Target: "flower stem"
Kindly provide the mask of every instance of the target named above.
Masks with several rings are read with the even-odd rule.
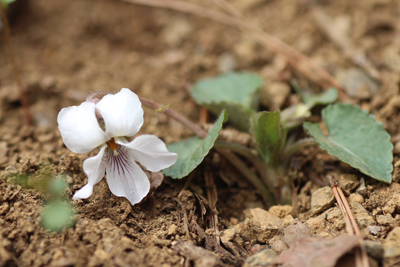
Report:
[[[266,204],[268,208],[269,207],[276,204],[276,201],[273,195],[268,188],[240,159],[233,153],[231,151],[219,148],[218,149],[216,148],[217,151],[235,167],[236,167],[239,172],[246,177],[248,181],[252,183],[254,187],[258,189]]]
[[[207,135],[206,131],[202,129],[194,123],[189,120],[185,117],[175,112],[172,109],[168,108],[163,111],[163,113],[164,113],[177,121],[181,123],[190,129],[199,136],[204,139]],[[156,110],[162,109],[164,106],[150,100],[140,97],[139,98],[143,105]]]
[[[307,146],[313,145],[317,145],[313,138],[305,138],[298,141],[288,148],[286,149],[285,156],[284,155],[285,162],[287,162],[292,158],[294,154],[300,151],[300,149],[301,149]]]
[[[0,2],[0,15],[4,28],[4,32],[7,45],[9,52],[9,56],[10,60],[13,70],[14,76],[20,95],[20,101],[22,105],[26,125],[32,125],[33,123],[31,114],[29,108],[29,106],[25,92],[17,62],[10,32],[10,28],[5,10],[4,6]]]
[[[261,176],[264,183],[270,188],[274,188],[274,184],[270,177],[268,172],[266,163],[259,157],[252,153],[251,150],[246,147],[239,145],[239,144],[220,141],[216,141],[214,147],[217,149],[228,149],[239,154],[249,160],[257,170],[257,171],[260,175]]]

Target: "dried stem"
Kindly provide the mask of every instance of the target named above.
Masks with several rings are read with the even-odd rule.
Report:
[[[333,86],[339,89],[343,89],[341,85],[327,72],[313,63],[310,59],[280,40],[264,32],[260,29],[241,19],[229,16],[223,13],[201,7],[196,5],[181,1],[173,0],[121,0],[130,3],[169,9],[183,12],[210,19],[227,25],[234,26],[249,33],[265,47],[285,57],[295,70],[301,73],[311,80],[325,88]],[[220,6],[225,7],[229,4],[224,1],[220,0]],[[342,90],[340,91],[341,97],[346,98]],[[231,6],[229,12],[233,13]]]
[[[217,151],[235,167],[236,167],[239,172],[248,179],[248,181],[252,183],[260,192],[267,206],[268,207],[269,207],[276,204],[276,201],[269,189],[265,185],[235,154],[228,150],[220,149],[216,149]]]
[[[220,233],[218,227],[219,218],[218,220],[218,214],[212,211],[216,210],[216,204],[218,199],[217,196],[217,190],[215,185],[213,176],[208,172],[205,173],[205,178],[207,190],[207,195],[209,203],[211,207],[211,220],[210,225],[211,223],[211,227],[214,231],[215,235],[216,246],[220,246]]]
[[[207,136],[207,132],[189,120],[185,117],[179,114],[168,108],[162,112],[164,113],[177,121],[181,123],[190,129],[195,133],[202,138],[204,138]],[[144,105],[153,109],[158,110],[162,108],[163,106],[150,100],[140,97],[139,98],[143,105]]]
[[[25,92],[24,86],[23,86],[20,73],[18,66],[17,60],[15,54],[14,48],[11,37],[10,28],[5,10],[4,6],[0,2],[0,15],[4,28],[4,32],[9,54],[10,61],[13,69],[14,76],[20,95],[20,101],[22,105],[26,125],[32,125],[33,123],[32,117],[29,108],[29,106]]]
[[[292,158],[294,154],[298,152],[303,148],[307,146],[316,145],[317,145],[313,138],[303,138],[305,139],[301,139],[295,143],[286,150],[285,155],[284,157],[286,161],[288,161]]]
[[[327,176],[328,179],[332,188],[334,195],[339,206],[342,212],[346,225],[347,232],[351,235],[355,235],[360,237],[359,246],[357,251],[356,249],[356,267],[369,267],[369,263],[367,254],[366,250],[361,233],[346,198],[345,197],[337,182],[333,176]]]
[[[274,183],[278,182],[276,181],[272,181],[268,171],[265,162],[259,157],[251,152],[251,150],[241,145],[234,143],[225,142],[221,141],[216,141],[214,147],[218,149],[227,149],[232,151],[244,157],[248,160],[250,161],[262,178],[263,182],[269,187],[267,188],[274,188]]]

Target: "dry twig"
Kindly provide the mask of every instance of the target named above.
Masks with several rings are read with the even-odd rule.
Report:
[[[348,203],[344,195],[337,182],[333,176],[327,176],[328,179],[331,186],[337,202],[342,213],[346,224],[346,228],[349,235],[355,235],[360,237],[359,246],[356,252],[355,256],[356,263],[356,267],[369,267],[369,263],[367,254],[365,246],[359,228]]]
[[[216,245],[219,246],[220,244],[220,237],[219,233],[218,224],[219,219],[218,218],[218,214],[214,213],[212,210],[216,210],[217,196],[217,192],[213,177],[209,172],[205,172],[205,176],[207,191],[207,195],[209,202],[209,203],[212,208],[211,213],[211,218],[210,223],[213,230],[214,230],[215,236]]]

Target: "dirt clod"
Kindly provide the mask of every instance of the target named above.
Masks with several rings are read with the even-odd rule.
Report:
[[[333,192],[331,188],[332,187],[327,186],[319,189],[314,192],[311,197],[311,210],[312,214],[318,214],[330,207],[331,207],[335,200]]]

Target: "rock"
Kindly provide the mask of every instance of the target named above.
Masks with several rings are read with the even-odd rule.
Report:
[[[311,198],[311,213],[314,214],[318,214],[332,206],[333,202],[334,204],[335,198],[332,189],[328,186],[316,190],[312,195]]]
[[[360,195],[355,193],[354,193],[350,194],[350,195],[348,199],[348,202],[357,202],[361,204],[364,202],[364,198]]]
[[[232,241],[236,233],[236,229],[234,228],[229,228],[221,232],[221,241],[224,245],[225,244],[229,242]]]
[[[275,251],[275,252],[279,254],[280,253],[285,250],[289,248],[288,247],[285,242],[280,239],[279,239],[275,241],[271,244],[271,249]]]
[[[263,251],[252,256],[248,258],[247,259],[244,264],[243,267],[258,267],[271,266],[275,266],[278,262],[278,256],[276,252],[271,249],[267,249]]]
[[[284,234],[282,238],[283,242],[285,242],[290,247],[293,243],[301,238],[306,237],[311,237],[312,234],[310,229],[306,226],[296,219],[296,224],[287,227],[283,229]]]
[[[382,231],[382,227],[374,225],[370,226],[368,226],[368,230],[369,230],[371,234],[376,235],[380,232]]]
[[[342,84],[346,91],[348,95],[354,98],[362,100],[370,98],[378,93],[379,89],[379,85],[373,80],[363,71],[357,68],[353,68],[345,70],[339,72],[337,77],[338,81]]]
[[[318,233],[321,236],[325,236],[322,234],[325,229],[326,229],[326,223],[325,216],[321,216],[321,215],[317,217],[312,217],[308,219],[305,223],[305,225],[311,229],[314,233]]]
[[[364,242],[368,255],[379,261],[381,261],[383,257],[384,253],[384,250],[383,245],[377,242],[369,240],[364,240]]]
[[[383,244],[384,252],[383,260],[384,266],[397,266],[398,262],[400,262],[400,227],[395,227],[388,235]]]
[[[251,209],[245,212],[246,216],[244,223],[245,227],[254,234],[258,241],[262,243],[267,243],[273,237],[280,233],[280,229],[282,228],[282,222],[280,218],[273,214],[267,211],[260,208],[254,208],[256,209]]]
[[[173,224],[171,225],[170,226],[168,230],[168,236],[172,236],[177,234],[178,233],[178,229],[177,225]]]
[[[371,225],[375,225],[376,223],[374,219],[368,212],[360,203],[356,202],[351,202],[349,204],[354,214],[355,219],[357,222],[360,229],[360,230],[365,229],[369,226]]]
[[[342,190],[345,194],[346,195],[350,195],[350,193],[356,189],[360,184],[360,183],[356,175],[348,174],[343,174],[339,176],[338,182]]]
[[[282,219],[289,215],[293,215],[293,207],[289,205],[275,205],[277,206],[272,206],[269,210],[269,212],[273,214]]]
[[[378,215],[376,218],[376,219],[378,223],[378,224],[386,226],[393,226],[394,224],[394,218],[390,215],[392,214],[387,214],[383,215]]]
[[[288,215],[283,218],[282,219],[282,226],[285,227],[290,226],[288,225],[293,225],[295,222],[295,220],[292,215]]]
[[[368,193],[367,186],[366,188],[364,178],[361,178],[360,180],[360,184],[358,188],[356,189],[356,193],[364,197],[368,196],[367,195],[367,191]]]
[[[327,210],[326,220],[330,223],[330,228],[336,230],[336,231],[340,231],[345,229],[345,222],[343,218],[343,215],[340,209],[341,208],[335,207],[329,210],[329,214]]]

